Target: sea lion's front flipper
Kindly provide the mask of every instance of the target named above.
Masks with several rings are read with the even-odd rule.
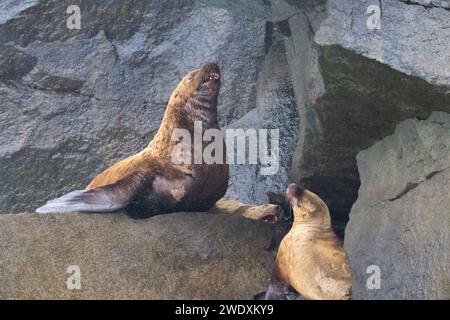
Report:
[[[135,172],[131,174],[115,183],[87,190],[79,190],[73,191],[63,196],[49,201],[43,206],[36,209],[36,212],[41,214],[54,213],[79,212],[113,212],[121,209],[128,205],[137,195],[150,185],[149,181],[152,178],[140,172]]]
[[[289,286],[286,282],[276,278],[272,278],[268,289],[265,294],[265,300],[287,300],[287,295],[289,290]]]
[[[281,264],[282,259],[283,261],[283,256],[280,256],[280,252],[277,257],[272,275],[268,289],[265,295],[265,300],[286,300],[289,289],[289,285],[285,269]],[[282,244],[279,246],[281,247],[284,245]]]

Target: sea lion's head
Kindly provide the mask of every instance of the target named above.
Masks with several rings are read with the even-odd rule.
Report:
[[[321,198],[311,191],[302,188],[296,184],[292,183],[288,187],[286,191],[286,195],[291,205],[294,217],[294,223],[319,225],[329,227],[331,222],[328,208]]]
[[[171,98],[171,99],[175,99],[183,104],[185,104],[194,98],[205,107],[216,108],[218,95],[220,90],[221,80],[220,70],[216,63],[207,63],[200,68],[193,70],[183,78],[175,90]]]

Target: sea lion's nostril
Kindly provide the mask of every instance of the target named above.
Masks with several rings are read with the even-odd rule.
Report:
[[[220,76],[218,73],[214,73],[215,72],[205,75],[204,82],[212,81],[216,81],[219,80]]]

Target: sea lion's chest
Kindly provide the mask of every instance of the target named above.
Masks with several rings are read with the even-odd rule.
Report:
[[[164,154],[164,156],[157,158],[161,173],[154,178],[152,185],[152,192],[156,197],[159,202],[160,199],[165,208],[169,207],[169,210],[193,210],[208,209],[219,199],[225,194],[228,185],[229,173],[228,165],[226,162],[226,148],[221,133],[217,128],[217,123],[209,124],[202,123],[203,128],[199,130],[199,136],[195,136],[196,130],[188,126],[186,130],[190,133],[188,136],[174,142],[167,148],[161,146],[161,141],[157,140],[151,146],[151,154]],[[214,129],[218,136],[213,138],[215,143],[212,146],[220,150],[214,149],[213,158],[205,158],[205,155],[209,155],[211,141],[207,141],[201,138],[205,135],[206,129]]]
[[[172,199],[175,201],[180,201],[190,194],[195,184],[196,184],[192,177],[186,175],[186,176],[174,179],[169,179],[163,176],[157,176],[153,182],[152,187],[152,192],[168,200]]]
[[[154,181],[152,186],[153,192],[157,194],[164,199],[175,202],[184,202],[187,198],[191,201],[196,201],[211,195],[223,193],[225,191],[219,182],[226,181],[226,186],[228,183],[228,168],[226,164],[222,165],[194,165],[181,171],[181,174],[175,178],[170,178],[163,176],[157,176]]]

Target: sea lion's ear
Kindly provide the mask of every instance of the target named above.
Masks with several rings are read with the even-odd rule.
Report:
[[[73,191],[61,197],[49,201],[43,206],[36,209],[36,212],[41,214],[54,213],[79,212],[113,212],[121,209],[128,205],[139,193],[146,185],[150,185],[148,181],[150,177],[139,172],[134,172],[113,184],[103,186],[86,190],[79,190]]]

